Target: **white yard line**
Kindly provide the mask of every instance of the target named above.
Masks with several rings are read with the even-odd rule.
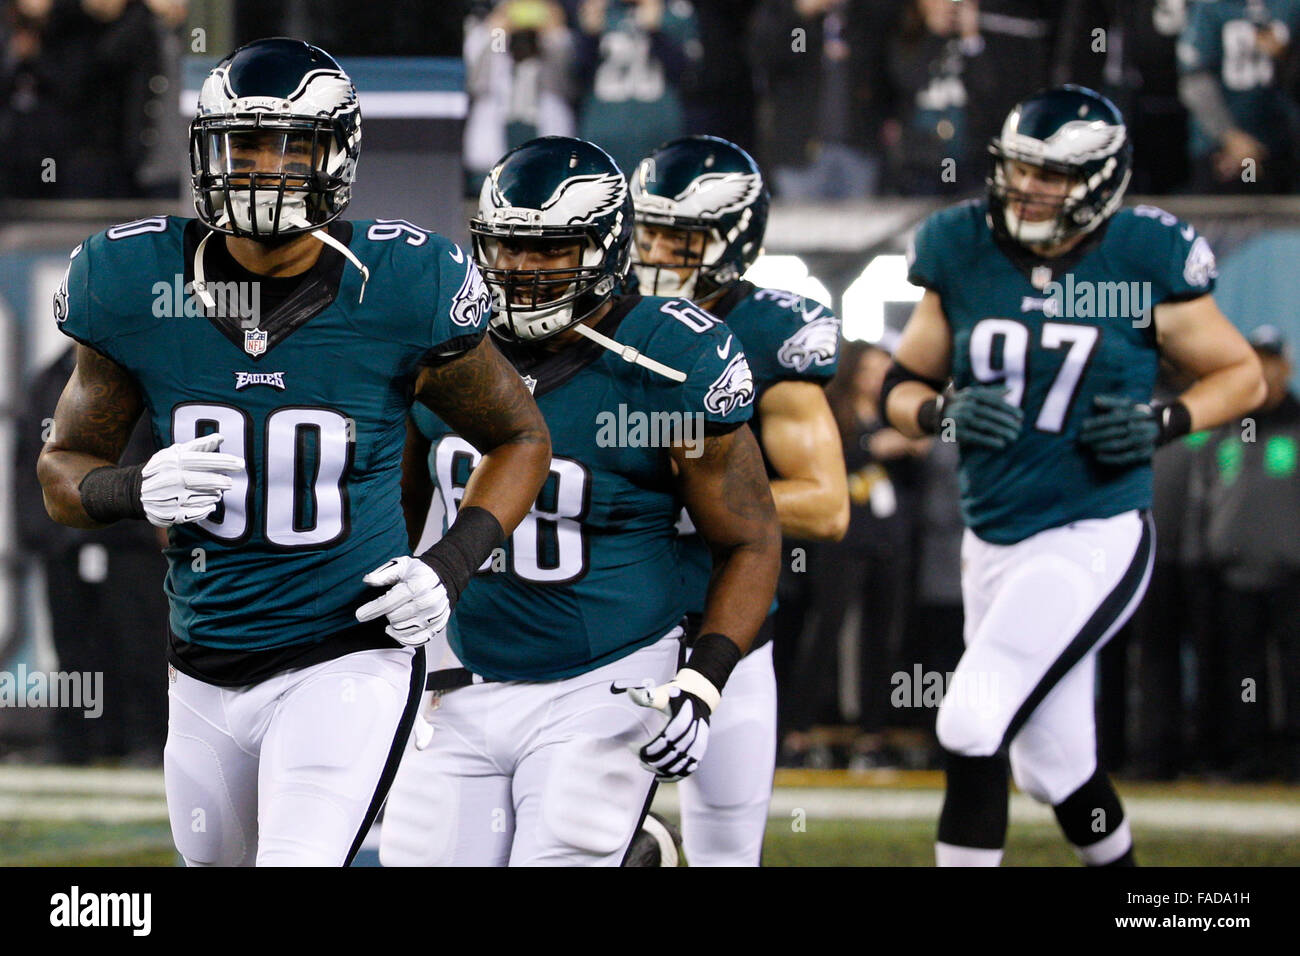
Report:
[[[0,766],[0,820],[89,820],[123,822],[166,819],[165,793],[161,770]],[[1139,828],[1201,830],[1235,834],[1288,835],[1300,834],[1300,804],[1256,799],[1238,801],[1220,798],[1129,796],[1123,801],[1133,825]],[[813,819],[903,820],[937,820],[942,798],[940,790],[917,789],[792,787],[777,789],[770,810],[771,819],[792,819],[797,811]],[[1012,823],[1054,825],[1052,810],[1019,793],[1011,798]],[[663,786],[656,797],[655,809],[669,813],[680,812],[675,786]]]
[[[138,799],[94,796],[80,797],[51,797],[47,795],[29,795],[0,793],[0,820],[57,821],[86,821],[110,823],[165,821],[167,817],[165,802],[155,798]]]
[[[162,770],[156,769],[81,768],[46,766],[29,767],[14,765],[0,765],[0,794],[62,792],[84,792],[88,794],[105,794],[164,797],[165,793]]]

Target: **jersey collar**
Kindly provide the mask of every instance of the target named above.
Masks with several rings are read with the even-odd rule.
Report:
[[[532,395],[539,397],[562,386],[574,378],[581,371],[607,353],[603,347],[591,341],[584,340],[555,352],[544,350],[534,345],[498,340],[497,345],[500,350],[522,376],[536,380]],[[595,329],[606,336],[613,337],[622,321],[643,298],[639,295],[618,296],[610,311],[595,325]]]
[[[294,332],[333,303],[337,297],[347,259],[335,247],[334,243],[325,243],[317,262],[304,274],[300,283],[286,298],[258,318],[256,328],[251,328],[238,316],[207,315],[208,321],[251,360],[258,361]],[[214,241],[223,240],[222,235],[213,233],[198,220],[192,220],[186,227],[183,244],[186,282],[193,283],[195,255],[205,236],[214,235]],[[241,276],[222,272],[221,259],[206,248],[203,263],[206,281],[249,281],[247,271]],[[352,237],[352,223],[335,219],[328,227],[332,239],[346,247]]]

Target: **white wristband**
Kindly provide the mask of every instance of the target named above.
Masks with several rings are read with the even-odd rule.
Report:
[[[674,678],[672,682],[686,692],[694,695],[702,701],[709,707],[710,713],[716,712],[721,698],[721,692],[705,677],[697,671],[687,667],[683,667]]]

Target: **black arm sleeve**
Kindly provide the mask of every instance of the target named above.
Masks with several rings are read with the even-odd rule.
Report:
[[[493,514],[482,507],[471,506],[460,509],[455,520],[444,536],[419,557],[436,572],[446,588],[453,608],[477,569],[505,539],[504,531]]]
[[[894,359],[886,373],[881,389],[879,404],[880,414],[883,418],[886,414],[888,396],[892,389],[906,381],[919,381],[929,386],[937,392],[942,393],[946,385],[944,381],[929,378],[919,375]]]

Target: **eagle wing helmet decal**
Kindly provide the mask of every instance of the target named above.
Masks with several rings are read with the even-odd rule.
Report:
[[[543,204],[541,208],[547,219],[563,218],[563,224],[578,224],[592,222],[618,209],[626,195],[626,182],[621,176],[609,173],[571,177],[563,181]]]

